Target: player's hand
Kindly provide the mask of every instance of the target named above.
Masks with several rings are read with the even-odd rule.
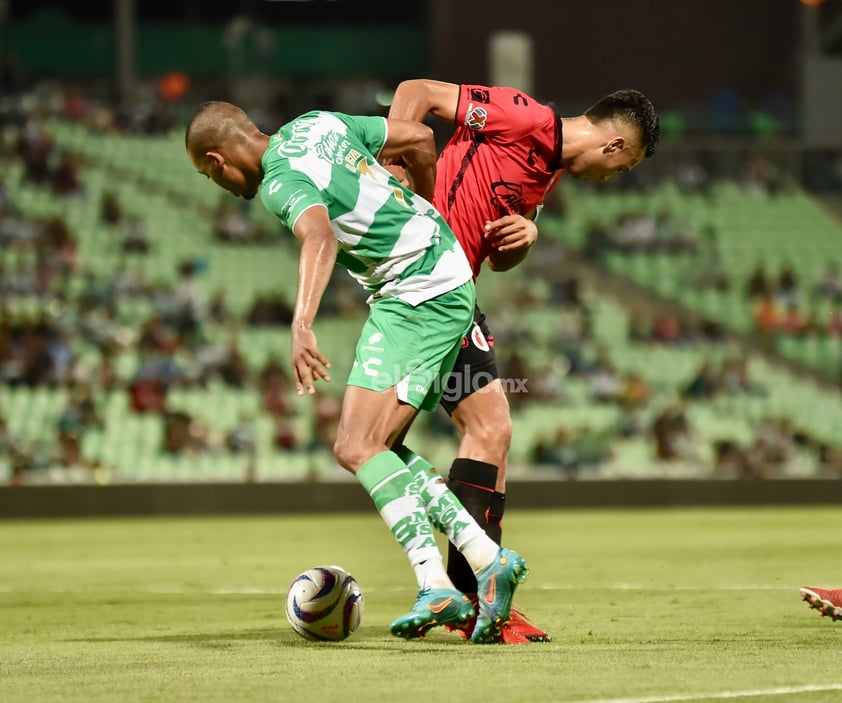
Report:
[[[315,334],[309,327],[297,327],[293,326],[291,340],[291,360],[296,384],[297,394],[302,397],[305,387],[309,394],[315,393],[314,382],[321,378],[326,381],[330,381],[330,376],[327,370],[331,366],[326,357],[319,351]]]
[[[485,226],[485,238],[493,248],[501,252],[516,251],[532,247],[537,240],[538,230],[534,221],[517,214],[512,214],[493,221],[487,222]]]

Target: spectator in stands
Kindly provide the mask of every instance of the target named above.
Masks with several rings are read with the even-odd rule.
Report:
[[[183,342],[192,343],[197,339],[205,312],[205,293],[198,277],[201,266],[200,262],[193,260],[185,260],[178,265],[178,280],[171,299],[172,307],[170,311],[171,321],[179,337]]]
[[[781,315],[776,298],[771,292],[766,292],[757,301],[754,306],[753,315],[755,328],[760,332],[769,335],[773,334],[779,329],[781,320]]]
[[[734,440],[719,440],[714,443],[714,462],[712,474],[714,478],[735,479],[742,479],[759,478],[748,454]]]
[[[107,286],[109,300],[128,298],[148,298],[152,292],[152,287],[141,269],[136,267],[129,268],[126,259],[121,259],[118,263]]]
[[[147,254],[151,247],[150,237],[144,223],[139,217],[133,216],[129,216],[124,219],[122,230],[121,245],[121,250],[127,254]]]
[[[818,473],[817,477],[836,478],[842,479],[842,445],[836,445],[822,442],[818,445]]]
[[[55,327],[53,327],[49,334],[47,342],[47,352],[50,363],[50,374],[49,381],[51,385],[62,385],[70,380],[76,357],[70,337],[69,331]]]
[[[100,220],[107,225],[112,226],[118,225],[121,221],[123,217],[123,211],[122,206],[116,194],[113,190],[107,189],[102,192],[100,200]]]
[[[842,301],[842,280],[840,280],[838,265],[836,262],[829,262],[826,267],[816,287],[816,294],[818,298],[834,301]]]
[[[336,433],[341,412],[341,404],[335,397],[326,393],[318,393],[313,408],[313,424],[311,448],[331,452],[336,440]]]
[[[784,476],[790,463],[796,457],[796,448],[792,422],[786,418],[767,417],[757,425],[749,452],[749,458],[757,473],[758,477],[765,478],[780,478]]]
[[[797,275],[792,265],[788,263],[781,268],[779,274],[775,292],[782,305],[786,306],[797,305],[801,302],[800,289]]]
[[[138,344],[140,351],[150,351],[166,353],[171,353],[175,351],[179,345],[179,338],[169,330],[166,325],[162,316],[158,314],[153,314],[142,324],[139,335]]]
[[[267,239],[268,232],[258,223],[254,222],[250,215],[250,211],[243,203],[239,203],[228,198],[221,199],[213,217],[213,232],[216,239],[222,242],[236,244],[255,244],[263,242]]]
[[[620,390],[617,396],[617,401],[619,405],[623,410],[632,412],[638,410],[644,406],[649,399],[650,390],[648,384],[641,374],[635,372],[631,372],[625,376]]]
[[[677,223],[672,212],[667,209],[662,209],[657,214],[654,220],[655,235],[652,250],[668,254],[693,253],[699,249],[697,239],[687,226]]]
[[[253,419],[249,413],[242,413],[239,417],[236,425],[230,429],[226,436],[225,441],[226,448],[233,454],[242,455],[246,457],[244,477],[245,481],[255,481],[257,471],[257,444]]]
[[[62,196],[74,196],[83,193],[83,187],[78,173],[81,161],[81,156],[75,152],[66,151],[61,154],[59,162],[57,166],[50,176],[50,185],[55,193]]]
[[[677,185],[682,192],[689,195],[696,194],[706,194],[709,189],[711,180],[706,170],[702,165],[700,161],[695,159],[685,161],[679,164],[676,169],[674,177]]]
[[[275,419],[277,424],[286,427],[291,413],[287,396],[291,390],[290,379],[285,367],[276,355],[271,355],[258,374],[258,387],[261,394],[262,408]]]
[[[226,385],[232,388],[244,389],[250,378],[250,374],[246,358],[242,350],[237,337],[232,337],[229,341],[225,349],[224,354],[218,366],[218,372],[220,377]]]
[[[691,400],[710,399],[720,390],[720,376],[710,360],[705,359],[691,381],[686,385],[682,391],[682,397]]]
[[[38,121],[30,118],[26,122],[19,133],[16,150],[23,163],[25,180],[34,185],[48,185],[51,175],[50,162],[54,148],[54,141]]]
[[[75,239],[65,219],[59,216],[49,218],[44,221],[39,246],[43,246],[43,250],[51,262],[60,278],[66,281],[68,277],[76,271],[78,266],[78,254]]]
[[[655,449],[657,458],[662,461],[695,461],[697,457],[694,436],[689,424],[682,404],[674,404],[667,407],[657,415],[652,426],[652,431],[655,442]]]
[[[129,391],[132,408],[138,413],[159,413],[165,409],[168,390],[174,385],[183,381],[185,376],[180,366],[175,360],[171,351],[164,351],[148,347],[140,347],[139,352],[139,362],[137,370],[129,387]]]
[[[208,302],[207,311],[208,320],[219,325],[223,325],[231,321],[232,314],[228,306],[226,292],[224,288],[219,288],[213,293]]]
[[[762,392],[762,389],[752,382],[749,371],[748,357],[744,354],[740,353],[724,360],[721,367],[720,382],[721,389],[728,393],[743,392],[751,393]]]
[[[751,300],[755,300],[763,298],[767,295],[772,292],[772,287],[767,275],[764,264],[758,264],[753,270],[746,283],[746,295]]]
[[[743,187],[750,191],[761,195],[776,196],[785,190],[787,186],[786,181],[778,167],[765,155],[755,154],[748,159],[745,176],[743,182]]]
[[[118,319],[116,305],[104,304],[80,311],[77,331],[84,341],[97,347],[101,354],[114,354],[129,348],[135,340],[135,335],[133,330]]]
[[[593,366],[586,373],[590,383],[591,396],[594,401],[600,403],[615,403],[622,389],[622,382],[607,353],[601,351],[598,356]]]
[[[118,372],[114,362],[114,353],[109,350],[105,350],[101,349],[99,360],[92,370],[90,380],[92,386],[96,392],[108,394],[114,392],[123,386],[123,381]]]
[[[654,218],[644,212],[626,212],[619,215],[613,231],[612,239],[617,249],[624,252],[644,252],[653,250],[656,243],[656,224]]]
[[[788,303],[779,320],[778,329],[785,334],[792,336],[802,336],[811,331],[813,326],[811,322],[808,318],[802,311],[798,303],[793,301]]]
[[[205,453],[213,449],[209,429],[204,423],[187,412],[180,410],[176,411],[167,410],[161,414],[164,425],[162,449],[165,453],[177,455],[195,455]]]
[[[652,324],[651,339],[656,342],[672,344],[680,342],[683,337],[681,323],[676,315],[667,313],[663,313],[656,316]]]

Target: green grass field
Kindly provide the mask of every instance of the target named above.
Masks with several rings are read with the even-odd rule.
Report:
[[[0,522],[0,699],[3,703],[61,701],[337,701],[348,702],[455,701],[547,703],[645,703],[740,700],[756,703],[836,703],[842,699],[842,625],[820,617],[799,600],[800,585],[842,586],[840,509],[822,508],[515,512],[507,515],[506,542],[527,556],[532,571],[514,599],[555,638],[549,644],[477,646],[435,630],[426,640],[406,642],[389,636],[388,623],[411,606],[415,591],[411,568],[375,512],[359,515]],[[318,563],[338,563],[356,575],[366,595],[362,627],[343,643],[312,643],[299,638],[285,622],[282,598],[296,573]]]

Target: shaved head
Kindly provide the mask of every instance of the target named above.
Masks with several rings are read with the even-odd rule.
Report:
[[[185,133],[185,144],[188,155],[198,171],[234,195],[248,199],[255,197],[263,176],[261,159],[270,141],[241,108],[228,102],[212,101],[203,103],[197,108],[188,123]]]
[[[259,130],[242,109],[228,102],[210,101],[202,104],[196,109],[187,126],[185,134],[185,147],[190,154],[200,154],[242,142]]]

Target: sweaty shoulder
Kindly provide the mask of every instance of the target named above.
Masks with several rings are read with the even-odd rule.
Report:
[[[550,127],[555,119],[552,108],[538,101],[522,91],[508,87],[462,84],[460,88],[460,92],[455,121],[458,128],[470,130],[490,136],[500,135],[508,139],[517,138]]]

